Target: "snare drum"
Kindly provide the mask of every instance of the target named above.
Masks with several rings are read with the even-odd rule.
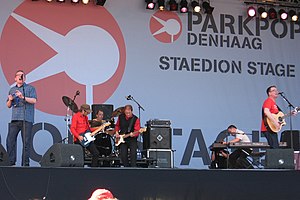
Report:
[[[106,133],[100,133],[96,135],[94,143],[95,144],[97,148],[100,153],[100,156],[108,156],[112,154],[113,153],[114,141],[112,137]]]

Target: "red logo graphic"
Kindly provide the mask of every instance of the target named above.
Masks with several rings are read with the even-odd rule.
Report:
[[[176,41],[179,37],[181,35],[182,29],[182,23],[178,15],[173,12],[167,11],[158,11],[151,17],[150,22],[150,30],[153,36],[159,41],[165,43],[172,43]]]
[[[36,87],[38,96],[37,108],[42,111],[50,114],[61,115],[66,115],[66,109],[61,98],[63,96],[68,96],[72,98],[77,89],[81,92],[80,96],[75,100],[78,105],[85,103],[103,103],[112,95],[117,88],[122,78],[124,72],[126,60],[126,51],[124,39],[121,31],[115,19],[104,7],[96,6],[92,4],[87,5],[59,4],[48,4],[42,1],[41,2],[25,1],[18,7],[14,11],[8,19],[5,25],[1,36],[0,45],[0,58],[2,69],[7,80],[11,86],[14,82],[14,75],[17,69],[22,69],[27,73],[26,82],[31,84]]]

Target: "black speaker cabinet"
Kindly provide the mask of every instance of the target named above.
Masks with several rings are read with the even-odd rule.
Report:
[[[293,148],[295,151],[299,151],[300,149],[299,138],[300,140],[300,131],[298,130],[292,130],[292,137],[291,139],[291,131],[290,130],[286,130],[282,132],[280,141],[283,142],[287,142],[288,149],[289,148],[291,148],[291,140],[292,138],[293,139]]]
[[[172,149],[171,138],[171,128],[167,127],[154,127],[148,126],[147,129],[146,133],[143,134],[143,148],[146,149]]]
[[[2,145],[0,143],[0,166],[10,166],[10,164],[7,152],[6,151]]]
[[[294,161],[294,153],[293,149],[267,149],[266,152],[265,164],[265,168],[272,169],[293,169],[295,168]]]
[[[43,167],[83,167],[84,163],[84,159],[83,150],[81,146],[77,144],[66,144],[56,143],[51,146],[47,151],[42,158],[39,164]]]
[[[112,119],[111,118],[112,113],[113,111],[113,107],[114,109],[113,105],[109,104],[93,104],[92,107],[92,119],[96,118],[96,115],[99,110],[102,110],[104,113],[103,119],[106,120]]]
[[[172,150],[168,149],[147,149],[149,150],[145,150],[147,154],[146,157],[150,159],[154,159],[154,163],[153,161],[149,166],[149,167],[154,168],[173,168],[173,154]]]

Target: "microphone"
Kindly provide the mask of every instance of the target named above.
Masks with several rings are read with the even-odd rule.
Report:
[[[130,95],[124,97],[128,100],[131,100],[132,98],[132,96]]]
[[[19,80],[22,80],[23,82],[23,75],[22,73]]]
[[[284,94],[284,92],[280,92],[277,94],[282,95]]]
[[[76,96],[79,95],[80,95],[80,91],[78,89],[76,92]]]

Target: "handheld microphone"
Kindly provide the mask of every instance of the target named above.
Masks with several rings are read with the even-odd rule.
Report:
[[[22,73],[19,79],[20,80],[24,81],[23,80],[23,75]]]
[[[76,95],[80,95],[80,91],[78,89],[76,92]]]
[[[285,93],[284,92],[280,92],[277,94],[281,95]]]
[[[131,100],[132,98],[132,96],[130,95],[124,97],[128,100]]]

